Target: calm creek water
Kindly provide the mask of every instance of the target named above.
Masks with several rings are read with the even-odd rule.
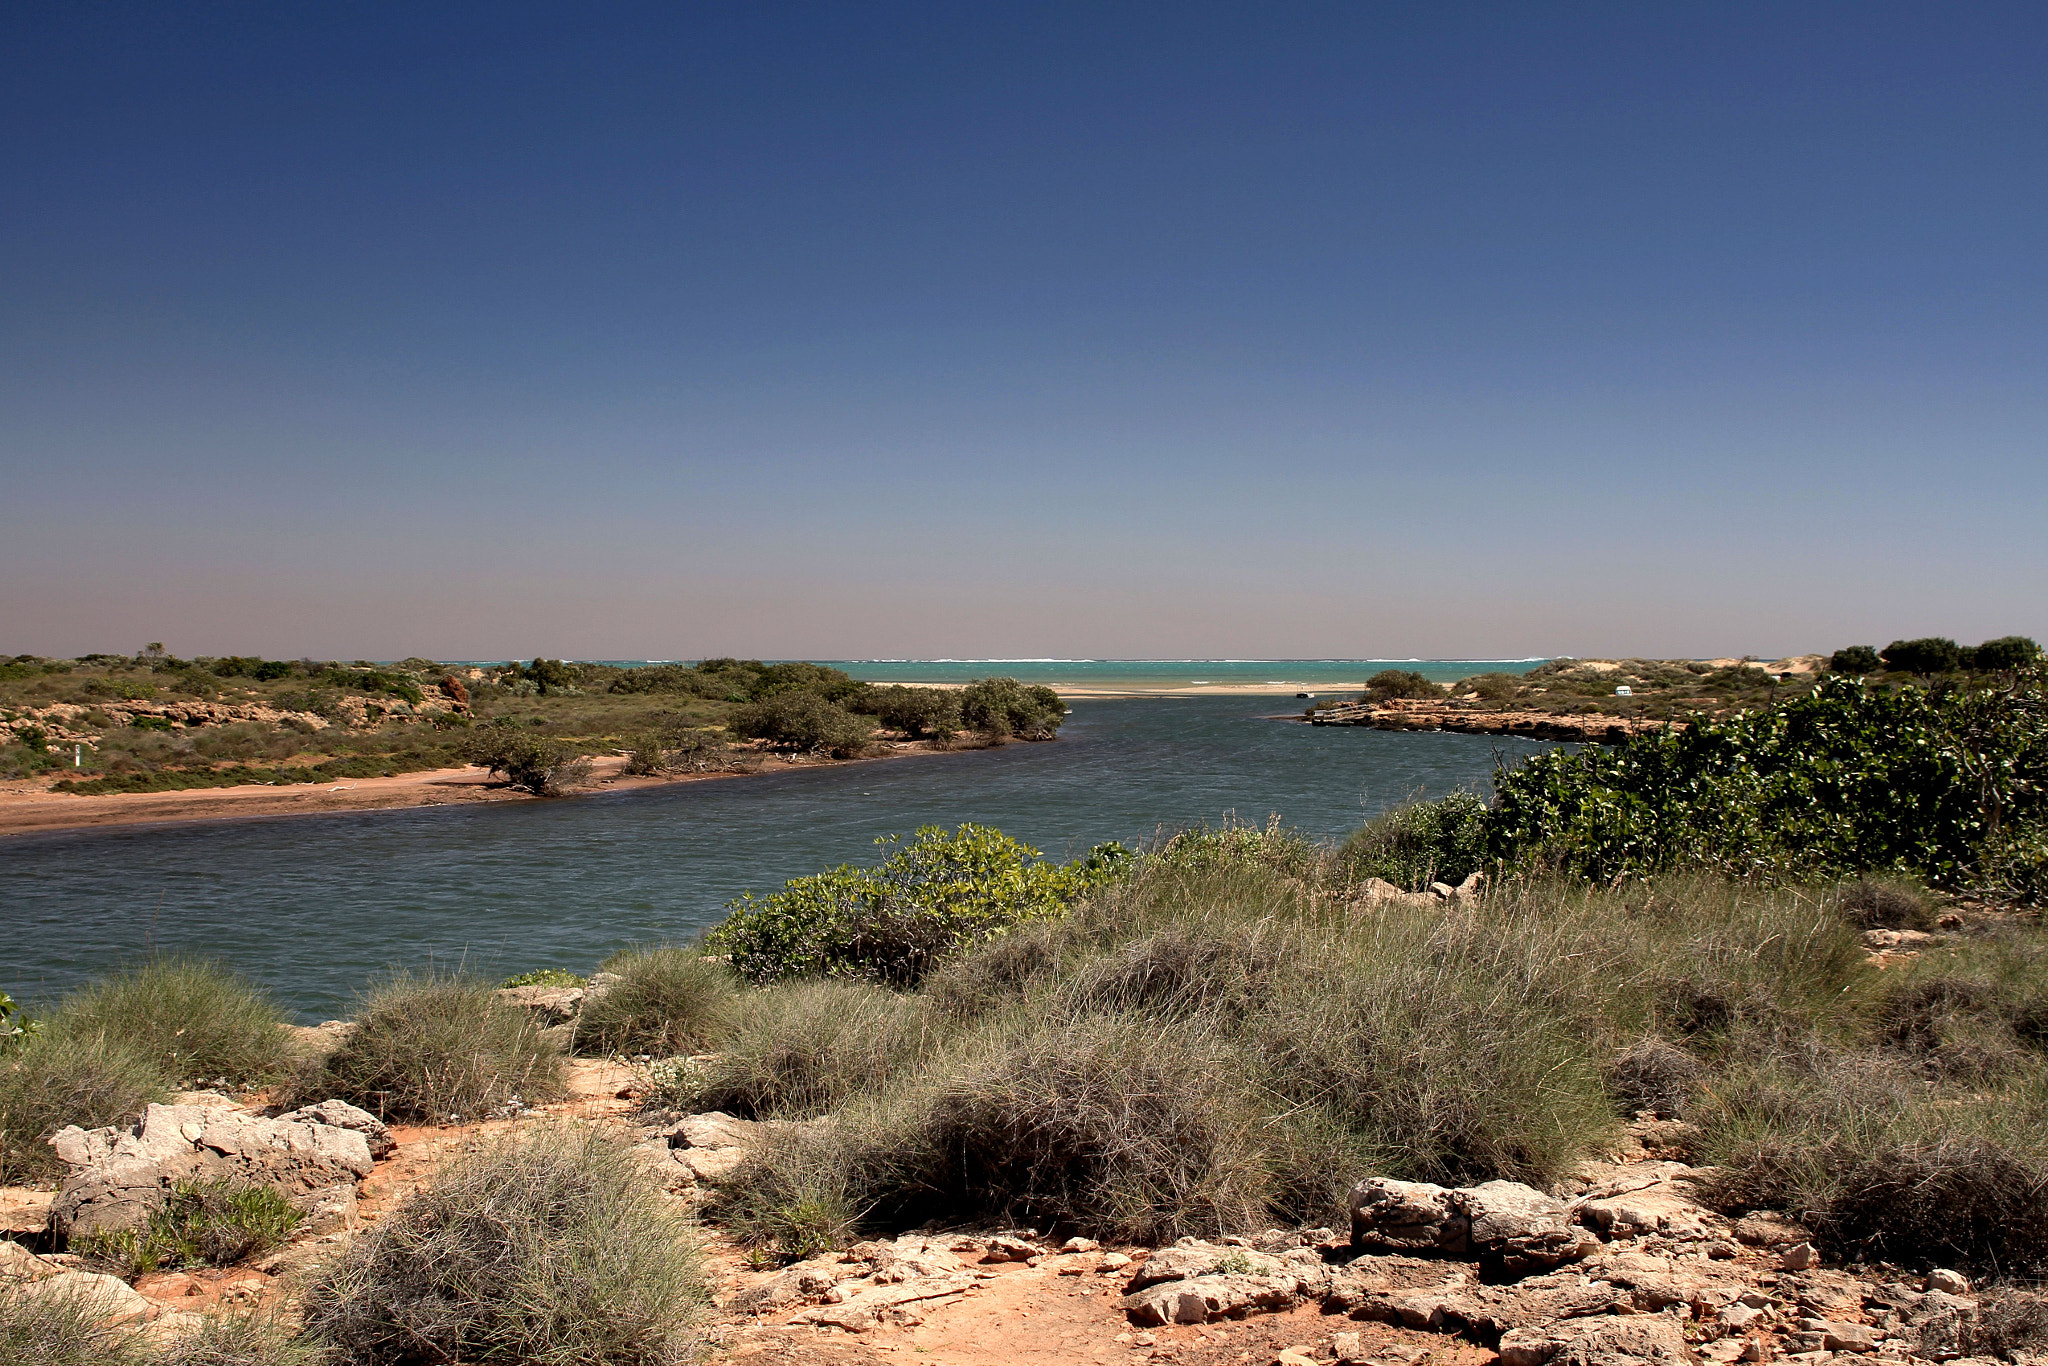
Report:
[[[1316,728],[1261,718],[1300,705],[1287,698],[1203,698],[1077,702],[1060,742],[784,773],[562,800],[0,838],[0,988],[25,1003],[45,1002],[82,981],[152,950],[191,951],[228,960],[310,1021],[342,1015],[361,986],[384,969],[465,963],[497,977],[545,965],[585,972],[620,945],[685,937],[718,920],[731,897],[844,862],[874,861],[873,838],[927,824],[988,823],[1060,857],[1107,839],[1148,840],[1162,828],[1279,813],[1292,827],[1319,837],[1341,836],[1374,812],[1415,793],[1484,788],[1495,765],[1546,748],[1536,742],[1492,737]]]

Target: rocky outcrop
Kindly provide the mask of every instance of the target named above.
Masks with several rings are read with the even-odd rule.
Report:
[[[1467,1188],[1446,1188],[1431,1184],[1369,1178],[1355,1186],[1350,1201],[1353,1246],[1360,1248],[1431,1252],[1496,1260],[1512,1271],[1553,1266],[1589,1252],[1599,1244],[1574,1224],[1565,1205],[1519,1182],[1494,1181]]]
[[[70,1125],[49,1140],[70,1170],[50,1211],[54,1229],[64,1237],[141,1227],[176,1181],[223,1180],[272,1187],[313,1216],[311,1232],[324,1224],[344,1222],[353,1208],[355,1183],[370,1174],[374,1161],[366,1133],[313,1120],[267,1119],[232,1108],[152,1104],[135,1128],[110,1127],[87,1131]]]
[[[330,1127],[350,1130],[362,1134],[373,1159],[387,1156],[397,1145],[388,1126],[375,1116],[347,1102],[337,1099],[330,1099],[277,1116],[279,1122],[325,1125]]]
[[[1617,744],[1634,736],[1685,724],[1681,722],[1591,714],[1559,714],[1546,712],[1481,710],[1450,700],[1396,699],[1378,703],[1349,702],[1315,710],[1305,718],[1314,726],[1355,726],[1386,730],[1452,731],[1461,733],[1522,735],[1532,738],[1573,742]]]

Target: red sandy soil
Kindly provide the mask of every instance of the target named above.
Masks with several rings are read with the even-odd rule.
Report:
[[[483,768],[466,767],[294,786],[253,785],[143,793],[85,795],[48,791],[38,780],[0,782],[0,835],[106,826],[397,809],[483,802],[540,800],[495,781]],[[612,791],[747,776],[743,773],[686,774],[663,777],[630,777],[623,775],[624,756],[595,757],[591,781],[578,792]],[[769,756],[758,772],[777,772],[787,768],[873,762],[877,759],[841,761],[803,756],[789,757]],[[878,759],[941,752],[899,742]]]

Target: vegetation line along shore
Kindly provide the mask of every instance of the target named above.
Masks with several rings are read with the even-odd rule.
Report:
[[[385,665],[237,657],[183,660],[152,646],[136,656],[89,655],[73,661],[20,656],[0,662],[0,779],[31,789],[88,795],[334,782],[477,764],[520,791],[551,796],[587,778],[593,756],[623,756],[625,774],[641,777],[752,771],[772,754],[850,759],[911,745],[934,750],[1054,738],[1068,710],[1051,690],[990,677],[957,689],[870,686],[824,665],[721,659],[630,668],[542,659],[482,668],[411,659]]]
[[[294,1034],[269,1000],[215,964],[152,959],[76,993],[28,1024],[0,1005],[0,1181],[55,1183],[50,1234],[75,1260],[135,1280],[146,1266],[230,1261],[294,1238],[319,1202],[275,1182],[290,1207],[188,1174],[110,1203],[92,1153],[182,1086],[233,1092],[169,1114],[192,1127],[278,1123],[379,1136],[387,1124],[501,1126],[305,1266],[286,1316],[239,1328],[309,1360],[409,1363],[427,1334],[439,1359],[677,1363],[701,1345],[712,1306],[698,1244],[739,1249],[815,1309],[844,1261],[885,1269],[920,1229],[983,1229],[992,1261],[1004,1236],[1115,1242],[1124,1266],[1178,1239],[1217,1240],[1149,1254],[1121,1303],[1137,1323],[1162,1310],[1144,1288],[1172,1275],[1205,1289],[1170,1312],[1229,1317],[1316,1293],[1369,1319],[1374,1190],[1426,1203],[1509,1189],[1530,1210],[1632,1160],[1682,1175],[1688,1219],[1736,1220],[1772,1252],[1769,1272],[1733,1238],[1698,1243],[1698,1268],[1726,1264],[1763,1306],[1749,1319],[1764,1357],[1831,1339],[1934,1362],[1976,1351],[2021,1362],[2048,1341],[2048,1307],[2025,1285],[2048,1270],[2048,947],[2038,912],[2048,868],[2048,669],[1918,683],[1829,675],[1800,698],[1595,749],[1542,755],[1500,775],[1492,801],[1460,794],[1385,814],[1335,846],[1268,825],[1186,830],[1141,851],[1108,844],[1062,865],[988,827],[928,828],[885,842],[879,862],[824,872],[739,901],[703,941],[623,950],[586,976],[565,966],[501,986],[458,975],[401,975],[369,987],[352,1023]],[[1671,1248],[1696,1235],[1628,1229],[1610,1220],[1520,1243],[1487,1273],[1503,1284],[1574,1257],[1627,1287],[1694,1272]],[[109,1322],[24,1290],[0,1291],[1,1341],[83,1341]],[[631,1066],[630,1115],[565,1124],[560,1106],[577,1056]],[[1671,1353],[1725,1344],[1728,1292],[1676,1303]],[[1306,1257],[1286,1299],[1244,1234],[1275,1227]],[[1469,1297],[1445,1324],[1542,1361]],[[1536,1275],[1522,1292],[1534,1306],[1563,1285]],[[1898,1295],[1898,1314],[1855,1297]]]

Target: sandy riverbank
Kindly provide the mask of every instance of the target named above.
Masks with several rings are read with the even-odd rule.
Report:
[[[482,768],[463,767],[303,786],[253,785],[154,792],[89,795],[52,792],[26,782],[0,783],[0,836],[116,826],[402,809],[448,805],[542,800],[496,781]],[[759,768],[740,771],[648,777],[624,775],[625,756],[595,756],[590,780],[570,796],[735,778],[807,767],[833,767],[947,752],[898,741],[884,753],[855,761],[769,755]]]

